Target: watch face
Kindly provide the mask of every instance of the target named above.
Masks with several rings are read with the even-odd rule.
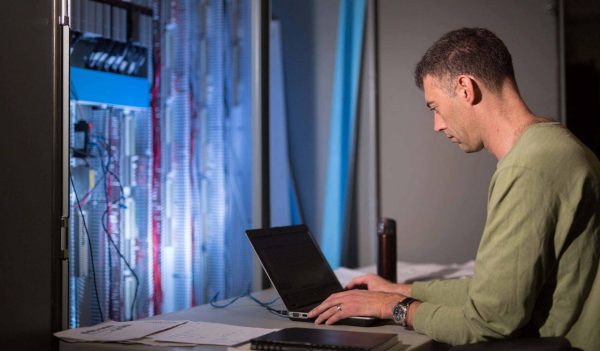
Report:
[[[401,322],[404,318],[405,313],[402,312],[404,312],[401,303],[399,303],[394,306],[392,314],[393,319],[397,322]]]

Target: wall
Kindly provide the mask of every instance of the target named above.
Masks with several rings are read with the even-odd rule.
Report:
[[[412,75],[414,67],[427,48],[446,31],[466,26],[480,26],[490,28],[505,42],[513,56],[517,81],[524,99],[535,113],[557,119],[559,110],[557,27],[555,12],[547,7],[549,2],[545,0],[520,1],[516,0],[490,1],[469,0],[449,1],[421,0],[381,0],[380,6],[381,170],[381,215],[396,218],[398,227],[398,259],[416,262],[461,262],[474,258],[485,220],[488,183],[495,169],[496,159],[485,151],[475,154],[465,155],[454,145],[433,131],[433,115],[425,108],[422,92],[415,87]],[[368,257],[362,263],[374,262],[374,257]]]

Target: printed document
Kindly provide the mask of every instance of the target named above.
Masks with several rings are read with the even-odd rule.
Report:
[[[94,326],[71,329],[55,333],[55,336],[66,341],[79,342],[124,342],[142,338],[149,335],[172,328],[187,322],[185,321],[153,320],[137,320],[139,321],[120,322],[110,321],[104,322]]]
[[[277,330],[264,328],[244,327],[217,323],[184,321],[154,320],[150,319],[125,322],[108,321],[91,327],[85,327],[67,330],[53,334],[64,341],[73,342],[101,342],[136,343],[157,346],[179,346],[212,345],[234,346],[245,342],[249,340]]]
[[[268,329],[264,328],[244,327],[217,323],[201,322],[190,322],[169,330],[150,336],[152,340],[160,342],[170,342],[203,345],[216,345],[233,346],[274,331],[279,329]]]

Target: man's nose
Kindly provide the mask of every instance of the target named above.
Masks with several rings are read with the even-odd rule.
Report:
[[[440,132],[446,129],[447,128],[443,120],[438,114],[434,112],[434,129],[436,132]]]

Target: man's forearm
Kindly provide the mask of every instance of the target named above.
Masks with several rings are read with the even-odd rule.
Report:
[[[410,296],[418,300],[428,302],[452,306],[458,306],[462,305],[466,302],[468,295],[469,287],[471,280],[470,278],[465,278],[461,279],[438,280],[423,282],[416,282],[415,284],[411,285]]]

